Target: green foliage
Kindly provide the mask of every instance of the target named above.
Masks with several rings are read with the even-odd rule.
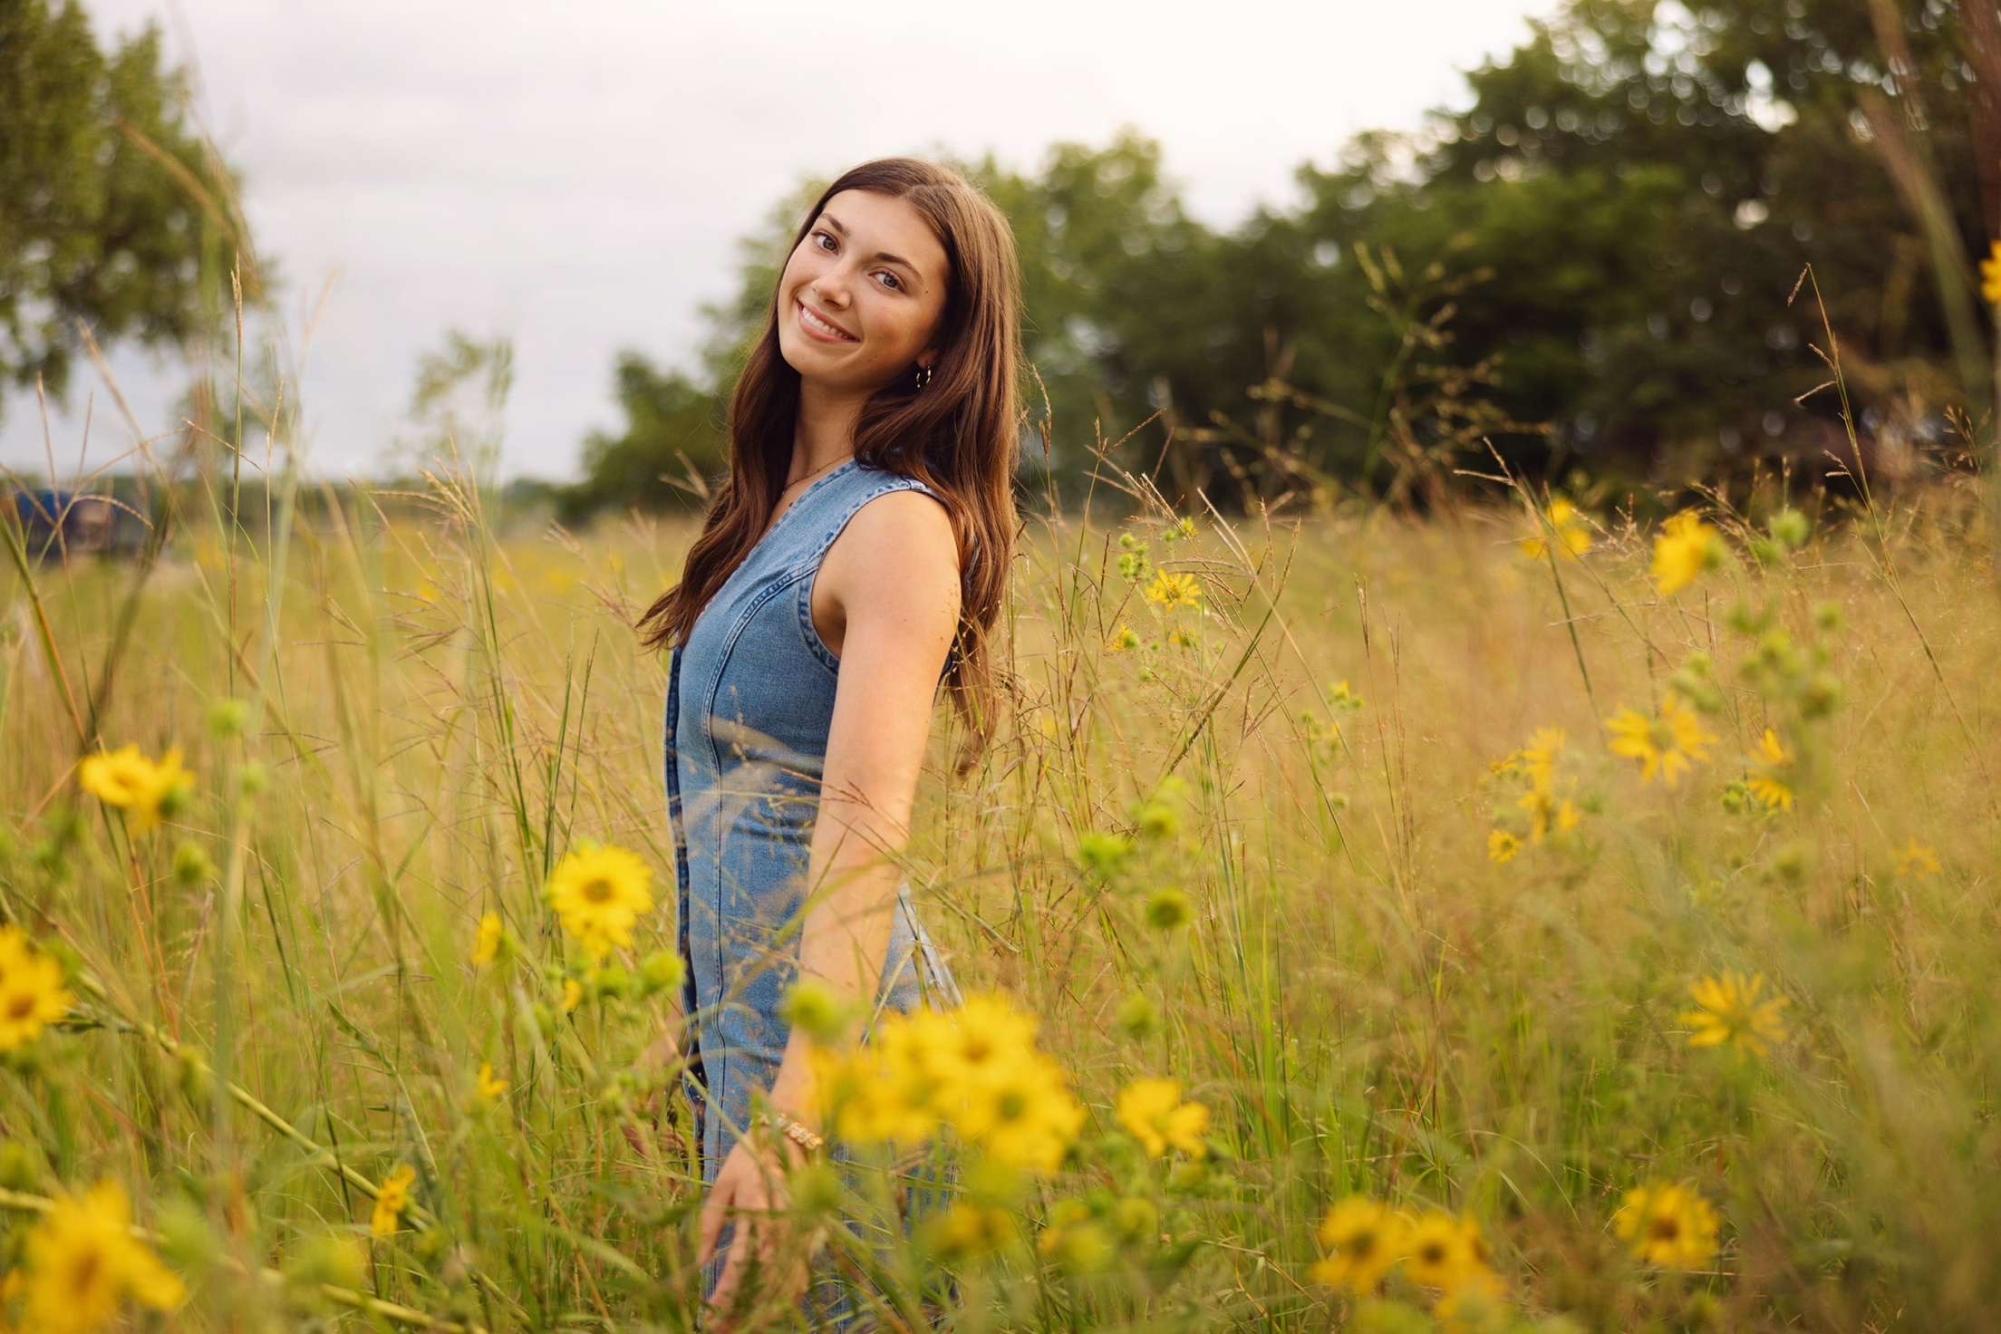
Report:
[[[1945,0],[1895,7],[1911,68],[1894,81],[1867,4],[1849,0],[1572,0],[1511,53],[1468,74],[1470,102],[1413,134],[1361,133],[1330,166],[1301,165],[1298,209],[1259,212],[1227,234],[1188,217],[1156,143],[1127,128],[1102,147],[1059,142],[1031,174],[983,160],[953,162],[1010,217],[1021,253],[1026,311],[1024,400],[1037,427],[1053,423],[1050,457],[1025,449],[1026,468],[1052,467],[1063,500],[1083,493],[1098,451],[1150,422],[1121,458],[1152,471],[1170,502],[1202,492],[1224,509],[1305,484],[1347,482],[1396,499],[1431,499],[1452,467],[1488,463],[1487,442],[1530,476],[1558,476],[1580,464],[1609,486],[1721,478],[1782,456],[1821,471],[1826,450],[1849,454],[1832,402],[1812,392],[1829,378],[1818,306],[1792,293],[1809,263],[1839,340],[1865,450],[1876,430],[1933,438],[1947,406],[1982,401],[1984,355],[1949,314],[1965,304],[1969,254],[1985,251],[1980,179],[2001,200],[2001,168],[1976,154],[1965,23]],[[626,430],[592,437],[571,518],[606,504],[665,504],[663,474],[716,473],[725,459],[721,402],[746,342],[761,333],[786,243],[824,182],[811,180],[780,202],[744,248],[736,295],[705,310],[713,333],[692,372],[659,371],[637,350],[621,354],[618,376]],[[1929,239],[1893,181],[1901,152],[1937,176],[1954,236]],[[1871,97],[1923,130],[1893,141],[1871,128]]]
[[[227,293],[226,273],[248,234],[234,206],[235,182],[228,168],[210,153],[184,119],[185,78],[162,67],[158,29],[150,25],[112,50],[100,49],[78,4],[11,0],[0,8],[0,377],[26,387],[42,381],[53,395],[62,396],[82,346],[80,321],[101,345],[126,336],[155,344],[173,344],[222,327]],[[264,282],[245,256],[245,298],[257,300]]]

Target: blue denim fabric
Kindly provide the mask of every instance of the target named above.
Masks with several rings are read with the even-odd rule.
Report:
[[[684,1084],[695,1111],[705,1188],[710,1187],[749,1115],[752,1089],[770,1090],[790,1035],[779,1005],[797,975],[801,910],[839,664],[811,622],[811,589],[823,556],[850,519],[870,500],[898,489],[931,490],[922,483],[850,458],[811,484],[787,509],[713,597],[671,658],[664,739],[669,815],[676,842],[679,944],[688,972],[682,1000],[695,1034]],[[960,990],[915,911],[907,878],[898,885],[886,967],[863,1041],[883,1011],[959,1004]],[[832,1253],[823,1251],[810,1300],[816,1325],[844,1328],[856,1313],[826,1280]],[[904,1221],[943,1201],[951,1172],[913,1190]],[[713,1290],[735,1228],[726,1223],[717,1254],[703,1274],[704,1294]]]

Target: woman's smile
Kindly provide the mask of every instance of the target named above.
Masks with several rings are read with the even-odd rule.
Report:
[[[796,303],[799,311],[799,324],[809,335],[820,341],[834,343],[851,343],[860,341],[822,319],[801,301]]]

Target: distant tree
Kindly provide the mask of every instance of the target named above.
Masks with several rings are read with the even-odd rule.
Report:
[[[162,67],[158,29],[151,25],[112,50],[100,50],[81,7],[71,0],[0,0],[0,382],[30,387],[39,379],[58,397],[64,396],[81,342],[77,325],[87,325],[101,345],[127,337],[155,344],[176,344],[219,327],[228,305],[227,274],[240,249],[248,262],[248,232],[236,207],[237,182],[233,172],[210,152],[186,121],[183,74]],[[245,298],[257,302],[267,286],[254,263],[244,263]]]
[[[559,516],[572,523],[604,508],[658,511],[693,507],[703,494],[698,488],[717,482],[727,469],[728,455],[724,406],[715,379],[706,384],[678,371],[659,371],[639,352],[627,350],[619,355],[615,373],[615,395],[626,424],[616,433],[592,431],[583,447],[583,480],[565,491],[559,505]]]
[[[512,341],[499,337],[484,341],[455,328],[446,332],[440,347],[420,355],[409,413],[414,432],[397,438],[385,452],[385,463],[401,471],[467,472],[480,486],[496,485],[503,439],[505,406],[513,384],[514,356]]]
[[[1792,403],[1828,377],[1807,343],[1825,343],[1811,298],[1786,304],[1806,264],[1813,264],[1859,405],[1873,409],[1915,383],[1934,401],[1955,391],[1940,375],[1952,358],[1945,303],[1930,297],[1926,238],[1899,196],[1860,102],[1874,92],[1917,126],[1947,195],[1962,268],[1985,228],[1964,92],[1970,80],[1957,4],[1936,0],[1894,6],[1913,69],[1892,78],[1869,0],[1575,0],[1512,53],[1469,74],[1472,104],[1397,142],[1396,151],[1333,173],[1306,172],[1308,228],[1331,239],[1367,233],[1416,260],[1447,255],[1495,275],[1459,315],[1463,355],[1500,351],[1505,363],[1498,391],[1512,416],[1558,424],[1546,441],[1514,441],[1520,463],[1541,471],[1581,457],[1591,470],[1676,480],[1710,474],[1770,451],[1816,455],[1829,439],[1831,402]]]

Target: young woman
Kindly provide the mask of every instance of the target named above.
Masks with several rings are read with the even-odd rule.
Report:
[[[943,686],[968,727],[957,770],[968,770],[992,733],[996,689],[988,642],[1004,599],[1017,525],[1012,489],[1018,446],[1019,265],[1007,220],[960,174],[915,159],[867,162],[838,178],[808,213],[778,280],[769,323],[736,384],[730,412],[731,469],[687,558],[683,578],[641,620],[650,646],[670,648],[665,768],[676,846],[681,950],[688,967],[686,1085],[696,1112],[706,1197],[699,1228],[708,1317],[722,1320],[756,1256],[764,1288],[796,1301],[810,1275],[795,1243],[769,1213],[787,1205],[783,1169],[819,1148],[819,1118],[805,1042],[780,1013],[787,991],[799,977],[815,977],[871,1014],[960,999],[892,858],[904,846],[938,690]],[[838,1325],[855,1312],[840,1298],[813,1313]],[[749,1125],[753,1089],[765,1095],[772,1118]],[[812,1299],[839,1290],[816,1282]]]

